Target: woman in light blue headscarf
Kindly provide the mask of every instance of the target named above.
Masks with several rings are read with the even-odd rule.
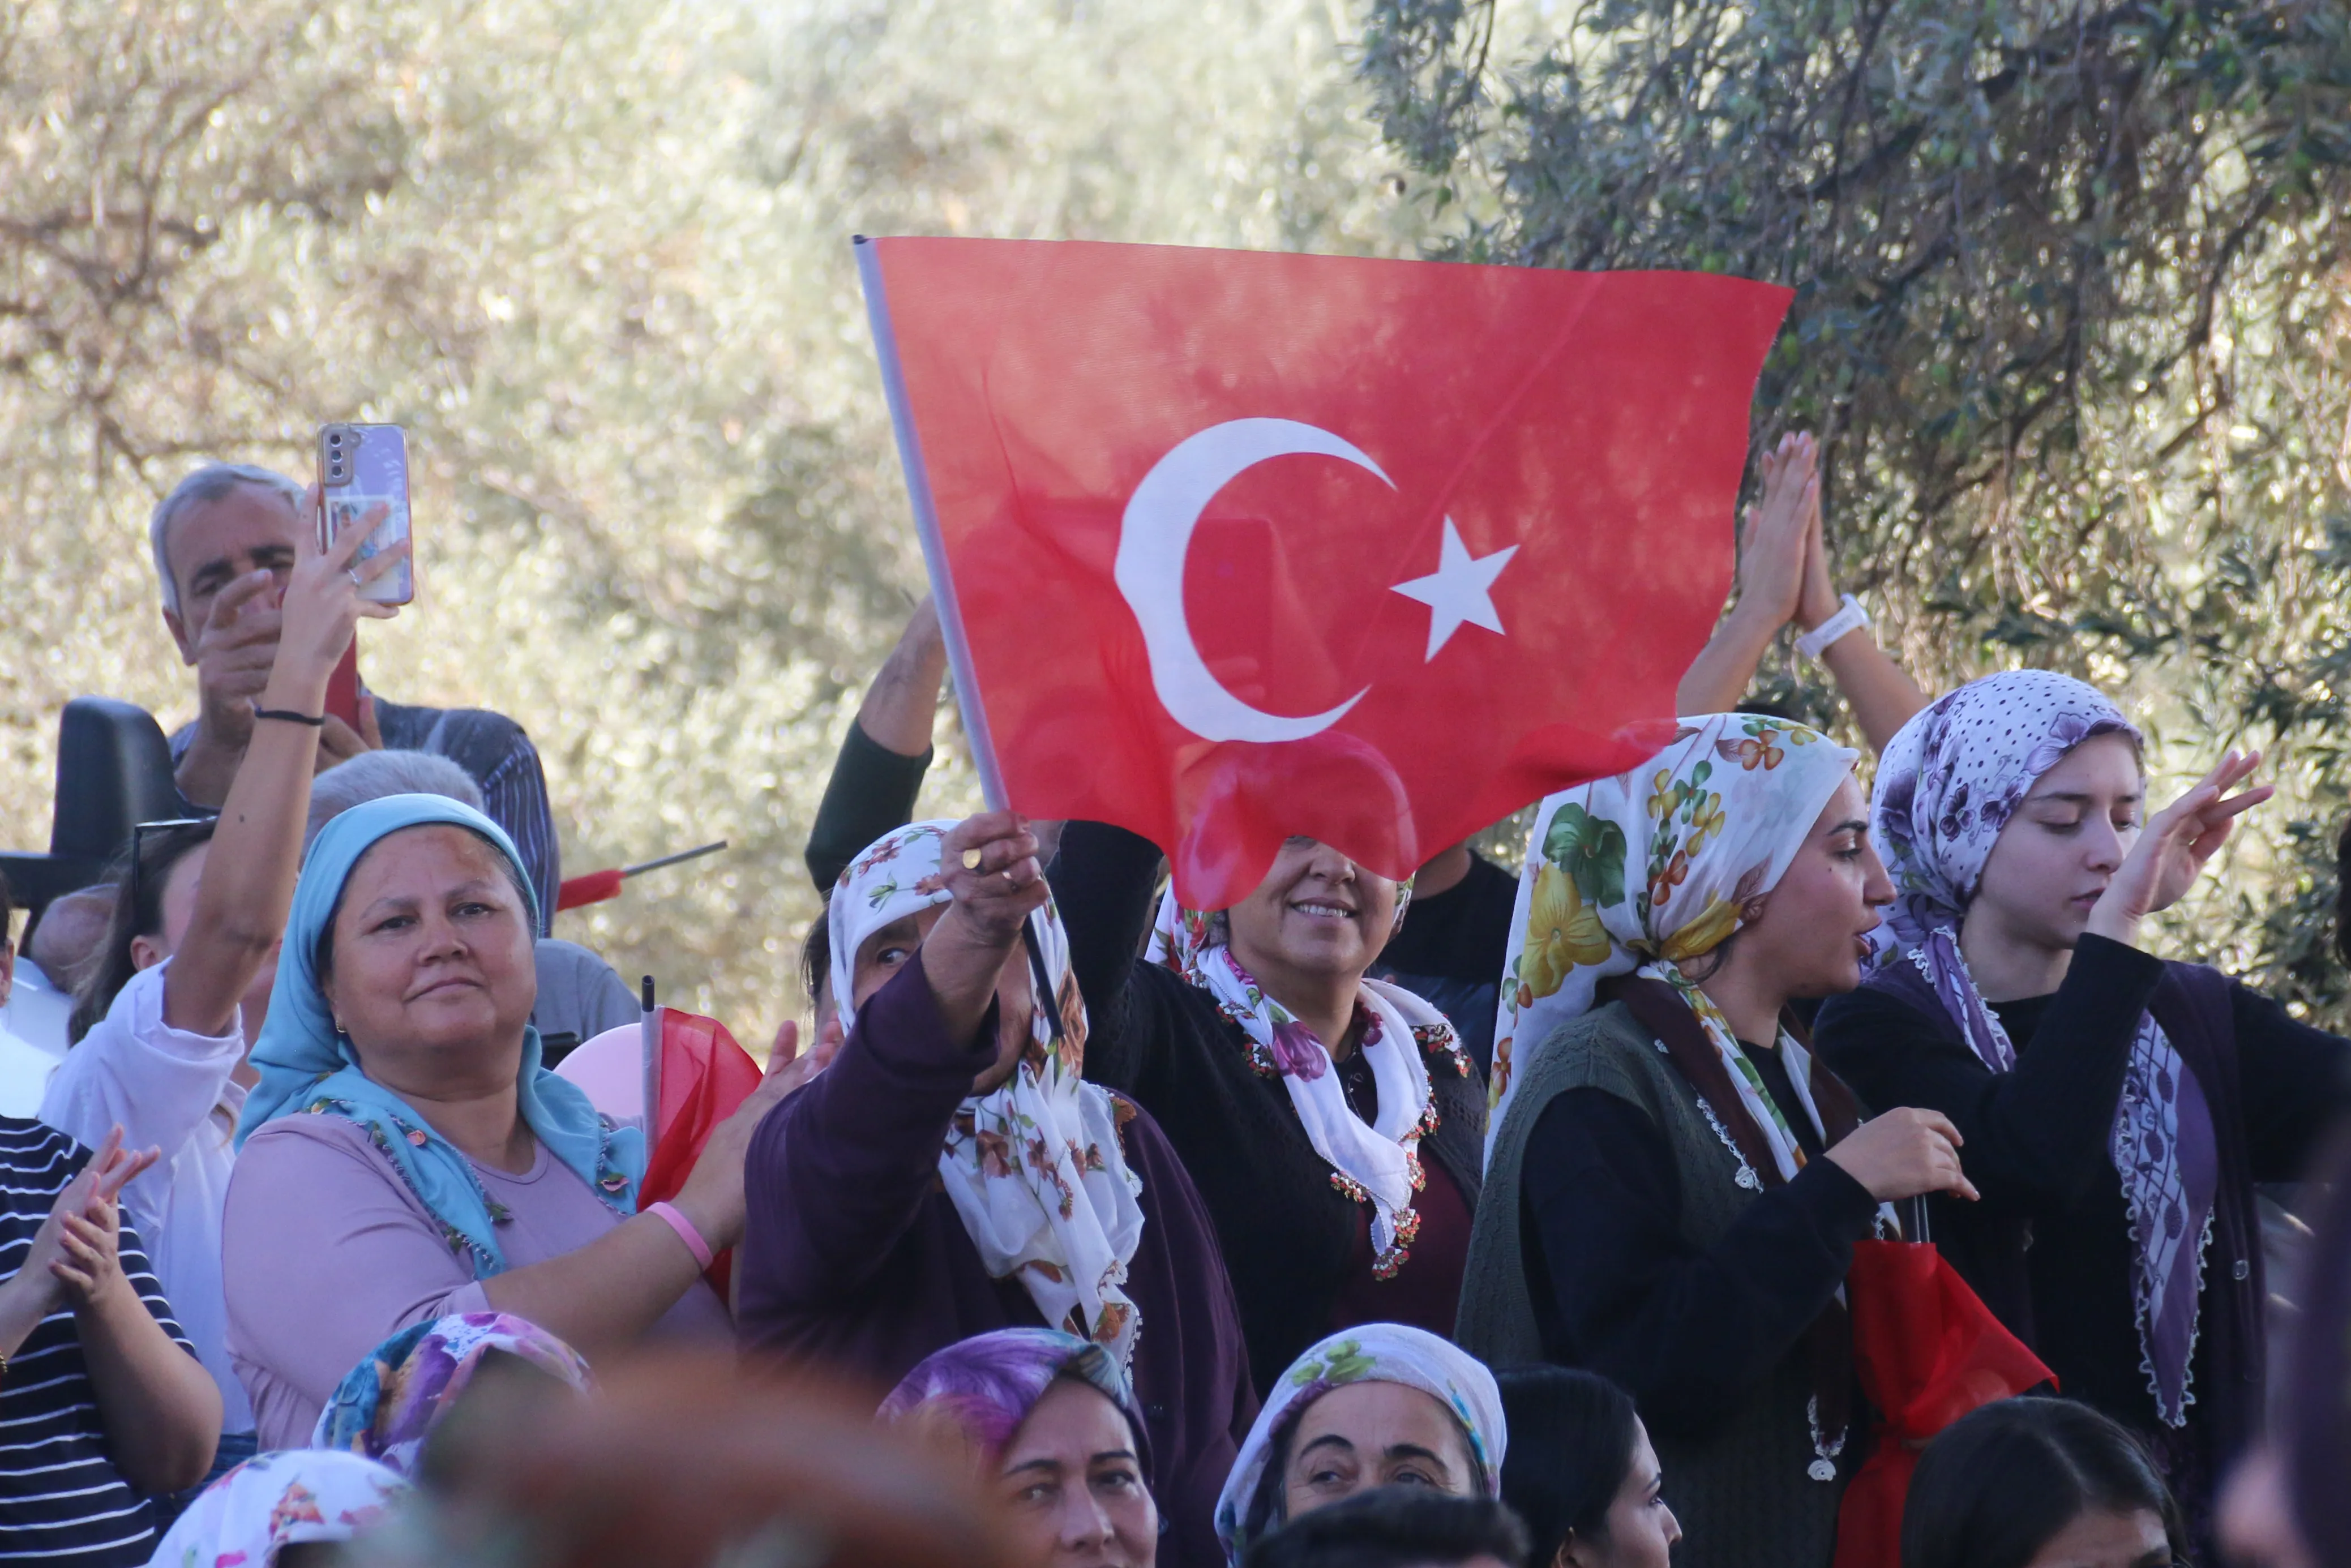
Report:
[[[264,1448],[302,1444],[342,1375],[371,1348],[404,1326],[452,1314],[499,1311],[531,1320],[592,1356],[661,1326],[719,1338],[730,1332],[724,1306],[699,1279],[713,1252],[737,1241],[743,1223],[742,1155],[750,1132],[775,1096],[759,1092],[716,1131],[676,1201],[637,1211],[643,1135],[601,1117],[580,1090],[542,1067],[533,1008],[536,902],[512,841],[483,814],[446,798],[406,794],[371,801],[336,817],[314,841],[297,888],[266,1022],[250,1059],[259,1076],[244,1108],[223,1233],[231,1357],[253,1398]]]

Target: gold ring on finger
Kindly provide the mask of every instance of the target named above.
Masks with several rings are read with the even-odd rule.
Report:
[[[966,870],[977,870],[984,857],[984,852],[981,848],[967,848],[962,854],[962,862]]]

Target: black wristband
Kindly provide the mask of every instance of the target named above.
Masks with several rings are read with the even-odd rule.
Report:
[[[261,708],[256,708],[254,716],[258,720],[274,720],[301,725],[312,727],[323,727],[326,721],[325,716],[311,716],[289,710]]]

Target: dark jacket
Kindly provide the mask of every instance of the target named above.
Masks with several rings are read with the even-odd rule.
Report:
[[[747,1346],[852,1373],[887,1389],[929,1354],[962,1339],[1008,1326],[1041,1326],[1041,1317],[1018,1281],[991,1279],[935,1173],[940,1149],[976,1075],[994,1060],[994,1012],[971,1042],[950,1040],[935,1006],[919,952],[859,1010],[856,1025],[832,1065],[762,1119],[746,1158],[747,1231],[739,1260],[738,1330]],[[1202,1202],[1157,1124],[1138,1108],[1122,1103],[1121,1144],[1141,1186],[1144,1234],[1124,1287],[1142,1316],[1133,1375],[1151,1441],[1154,1496],[1170,1526],[1163,1559],[1182,1568],[1213,1568],[1223,1562],[1212,1531],[1214,1501],[1257,1410],[1231,1289]]]
[[[2204,967],[2165,963],[2126,946],[2085,935],[2057,993],[1993,1006],[2017,1052],[2014,1070],[1997,1075],[1983,1065],[1912,965],[1888,964],[1861,991],[1829,1001],[1819,1017],[1822,1054],[1871,1104],[1930,1107],[1949,1116],[1963,1136],[1962,1162],[1981,1202],[1930,1199],[1936,1244],[1989,1306],[2058,1376],[2064,1393],[2096,1406],[2150,1438],[2183,1491],[2207,1488],[2261,1421],[2263,1281],[2254,1183],[2294,1178],[2344,1101],[2345,1041],[2292,1020],[2277,1006]],[[2126,1199],[2107,1146],[2137,1020],[2151,1010],[2204,1092],[2213,1121],[2220,1179],[2204,1278],[2186,1431],[2164,1432],[2147,1385],[2129,1287],[2134,1260]]]
[[[1262,1076],[1251,1066],[1248,1039],[1207,994],[1167,969],[1136,956],[1150,917],[1158,851],[1144,839],[1102,823],[1071,822],[1065,830],[1052,877],[1090,1023],[1086,1076],[1131,1095],[1156,1118],[1187,1166],[1220,1236],[1258,1386],[1268,1387],[1306,1347],[1342,1324],[1333,1318],[1343,1293],[1358,1302],[1375,1293],[1355,1289],[1368,1209],[1333,1186],[1331,1168],[1312,1148],[1280,1079]],[[1485,1098],[1482,1083],[1462,1056],[1426,1053],[1437,1126],[1420,1143],[1425,1163],[1439,1167],[1473,1217],[1481,1184]],[[1458,1280],[1405,1279],[1415,1266],[1408,1260],[1392,1286],[1458,1299]]]

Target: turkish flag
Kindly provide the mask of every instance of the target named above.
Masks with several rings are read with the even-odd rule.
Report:
[[[669,1008],[660,1009],[656,1114],[648,1120],[653,1151],[640,1186],[639,1209],[675,1197],[693,1171],[716,1127],[737,1111],[759,1085],[763,1071],[718,1020]],[[716,1253],[708,1276],[724,1299],[731,1272],[731,1249]]]
[[[1543,794],[1635,766],[1668,739],[1677,682],[1708,635],[1727,594],[1753,383],[1791,297],[1786,289],[1713,275],[1604,274],[1101,244],[907,238],[860,243],[869,308],[974,750],[991,799],[1034,817],[1106,820],[1147,835],[1168,852],[1179,896],[1196,908],[1226,907],[1254,889],[1287,834],[1311,835],[1391,878]]]

